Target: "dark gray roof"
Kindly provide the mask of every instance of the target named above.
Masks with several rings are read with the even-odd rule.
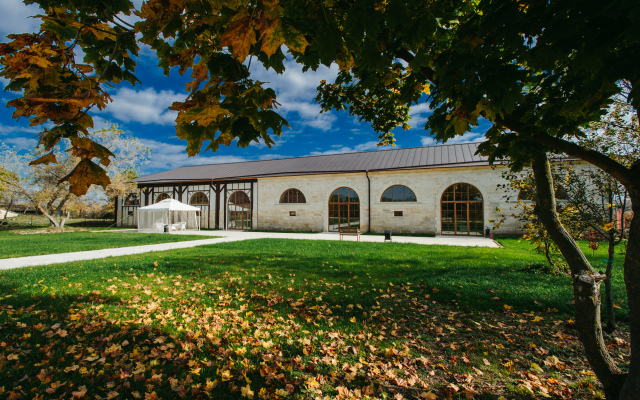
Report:
[[[268,160],[203,165],[183,167],[145,176],[135,179],[139,184],[166,183],[184,181],[188,182],[282,176],[341,173],[390,170],[447,167],[478,165],[488,165],[487,157],[475,155],[479,143],[462,143],[464,144],[441,145],[401,149],[393,149],[363,152],[313,156]]]

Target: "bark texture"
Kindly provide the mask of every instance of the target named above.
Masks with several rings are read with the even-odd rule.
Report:
[[[620,400],[640,399],[640,295],[640,186],[629,188],[630,196],[632,203],[632,208],[634,215],[631,221],[626,255],[624,265],[624,277],[627,294],[629,311],[631,338],[631,352],[632,356],[629,366],[628,377],[624,383]]]
[[[610,234],[608,244],[608,258],[607,267],[605,273],[606,278],[605,281],[605,300],[607,312],[607,332],[611,333],[616,330],[616,323],[614,305],[612,295],[612,284],[611,280],[612,276],[613,263],[615,254],[615,238],[612,232]]]
[[[617,366],[609,354],[603,339],[600,309],[601,304],[600,293],[600,284],[605,279],[605,275],[599,273],[593,269],[571,236],[564,228],[560,222],[556,210],[556,204],[553,189],[553,184],[549,162],[545,152],[536,152],[533,157],[532,167],[536,184],[537,194],[537,200],[536,213],[552,239],[556,244],[569,265],[573,282],[575,307],[576,327],[580,340],[584,347],[587,358],[594,372],[604,387],[605,395],[608,400],[628,399],[620,396],[622,387],[627,377]]]

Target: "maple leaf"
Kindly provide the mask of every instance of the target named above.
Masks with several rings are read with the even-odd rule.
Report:
[[[177,118],[177,123],[187,123],[193,120],[199,125],[205,127],[209,126],[210,124],[219,122],[223,117],[230,115],[229,111],[223,108],[216,104],[213,104],[206,107],[200,111],[194,114],[195,109],[188,113],[183,113]]]
[[[230,23],[227,29],[220,38],[220,42],[221,46],[230,46],[232,53],[237,60],[241,62],[245,60],[249,53],[251,46],[256,43],[256,34],[254,28],[254,24],[249,14],[244,11],[233,18],[239,17],[239,18]]]
[[[227,381],[231,379],[233,377],[231,371],[227,369],[226,369],[221,373],[221,377],[223,381]]]
[[[245,385],[247,386],[241,388],[241,392],[242,396],[251,399],[254,397],[254,393],[251,389],[249,384]]]
[[[55,156],[53,151],[51,151],[51,152],[45,155],[40,157],[37,159],[30,162],[29,165],[47,164],[52,163],[57,163],[57,160]]]
[[[106,399],[110,400],[118,396],[119,393],[115,391],[111,391],[107,393]]]
[[[275,53],[280,47],[284,42],[282,24],[280,17],[270,23],[267,28],[262,31],[260,38],[262,42],[261,46],[261,50],[269,57]]]
[[[74,156],[79,158],[86,159],[98,158],[103,166],[108,166],[110,163],[110,157],[116,157],[110,150],[103,146],[86,137],[73,137],[71,140],[72,147],[66,151],[69,152]]]
[[[83,159],[78,164],[69,174],[61,179],[60,182],[68,181],[71,185],[69,191],[77,196],[81,196],[84,195],[92,184],[98,184],[106,188],[111,182],[104,170],[90,160],[88,159]]]
[[[286,43],[287,47],[292,51],[298,52],[300,53],[304,53],[306,48],[309,44],[303,34],[296,29],[292,27],[288,27],[285,31]]]
[[[316,388],[320,386],[319,382],[317,381],[315,377],[311,377],[304,382],[308,387],[312,388]]]

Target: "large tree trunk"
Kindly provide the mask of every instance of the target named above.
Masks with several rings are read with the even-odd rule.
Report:
[[[612,284],[611,280],[612,276],[613,263],[615,254],[615,238],[613,230],[609,232],[608,249],[608,257],[607,266],[605,274],[606,277],[605,282],[605,300],[607,312],[607,332],[611,333],[616,330],[615,312],[613,303],[612,292]]]
[[[610,334],[616,330],[615,311],[613,306],[612,289],[612,282],[611,280],[615,253],[616,239],[616,234],[617,228],[613,228],[609,230],[607,238],[608,240],[608,251],[605,286],[605,300],[607,311],[607,330]],[[613,185],[611,177],[608,180],[608,223],[612,223],[615,224],[613,202],[614,204],[612,184]]]
[[[5,211],[4,220],[6,220],[8,219],[8,215],[11,208],[13,204],[14,200],[14,198],[12,197],[8,206]]]
[[[634,214],[630,225],[627,249],[624,265],[624,276],[628,302],[630,323],[631,339],[631,353],[632,357],[630,362],[628,376],[622,389],[621,400],[640,399],[640,289],[640,187],[628,188],[632,204],[632,210]]]
[[[49,213],[46,209],[46,208],[36,203],[36,209],[40,211],[50,222],[50,225],[55,227],[56,228],[60,228],[60,227],[59,223],[55,217],[55,212],[53,213]]]
[[[600,284],[606,277],[594,270],[571,236],[564,228],[560,222],[557,214],[550,166],[546,154],[542,152],[535,152],[532,167],[536,184],[537,198],[536,214],[568,263],[573,281],[575,308],[576,328],[588,360],[594,372],[602,384],[604,388],[606,398],[610,400],[627,399],[638,399],[638,397],[620,397],[622,386],[626,376],[617,366],[609,354],[603,339],[600,310]]]
[[[70,215],[70,211],[67,211],[66,214],[61,220],[59,227],[63,229],[66,221],[69,217]]]

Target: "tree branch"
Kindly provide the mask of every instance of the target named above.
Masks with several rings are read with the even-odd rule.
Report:
[[[545,134],[539,133],[533,135],[534,140],[552,149],[563,152],[569,155],[573,156],[590,163],[598,167],[612,176],[626,187],[632,186],[637,183],[630,179],[630,170],[624,166],[601,153],[597,151],[584,148],[572,142]]]

